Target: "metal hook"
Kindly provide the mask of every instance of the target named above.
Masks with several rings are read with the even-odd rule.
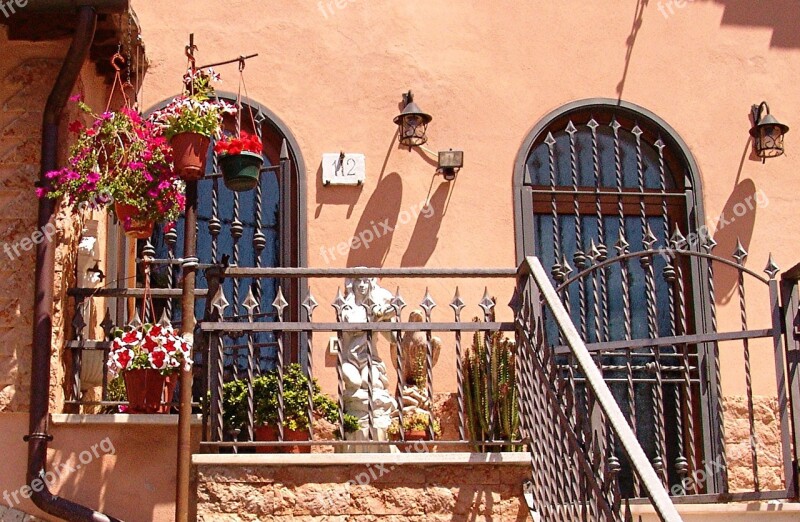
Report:
[[[194,56],[195,51],[199,50],[198,46],[193,43],[193,35],[190,36],[191,43],[185,47],[185,53],[192,66],[192,69],[195,69],[196,65],[196,59]]]
[[[110,62],[115,71],[119,73],[122,69],[122,68],[126,63],[126,59],[118,52],[111,57]]]
[[[242,55],[241,55],[238,60],[239,64],[239,72],[242,72],[245,68],[246,62],[246,58]]]

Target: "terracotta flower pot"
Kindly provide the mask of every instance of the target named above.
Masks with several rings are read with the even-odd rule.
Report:
[[[139,239],[149,238],[153,232],[154,222],[139,219],[139,209],[131,205],[115,203],[115,212],[125,231],[130,236]]]
[[[405,441],[401,441],[399,438],[399,434],[391,438],[397,441],[395,444],[399,450],[406,453],[419,452],[423,445],[417,443],[420,441],[426,441],[430,440],[427,431],[421,430],[415,430],[411,431],[404,431]]]
[[[166,413],[163,403],[171,403],[175,385],[173,384],[169,389],[166,385],[168,377],[163,376],[157,369],[136,369],[125,371],[123,375],[129,404],[128,413],[141,414]]]
[[[218,162],[223,174],[223,179],[226,187],[233,191],[242,192],[252,190],[257,186],[261,167],[263,164],[263,159],[261,155],[253,152],[244,151],[238,154],[224,155],[220,156]]]
[[[260,446],[255,448],[257,453],[289,453],[294,454],[311,453],[311,446],[276,446],[272,447],[268,446]],[[259,426],[255,428],[255,440],[260,442],[273,441],[278,441],[278,430],[276,426]],[[307,430],[291,430],[284,427],[284,441],[309,441],[309,434]]]
[[[200,134],[187,132],[177,134],[172,137],[170,141],[173,149],[174,163],[175,170],[184,181],[196,181],[202,178],[205,174],[209,147],[211,142],[209,137]]]
[[[170,413],[172,405],[172,401],[176,387],[180,379],[180,373],[174,373],[165,377],[164,392],[162,404],[160,406],[158,413]]]

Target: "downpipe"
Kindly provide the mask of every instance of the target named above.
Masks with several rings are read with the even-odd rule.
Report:
[[[44,481],[48,443],[52,438],[48,431],[49,411],[50,361],[52,330],[52,311],[55,258],[55,245],[45,240],[37,245],[36,256],[34,316],[30,397],[30,415],[29,434],[24,438],[28,444],[28,459],[27,482],[32,491],[31,498],[35,505],[45,512],[69,521],[86,522],[122,522],[118,519],[53,494]],[[84,0],[60,1],[43,1],[30,4],[36,5],[38,10],[48,5],[58,11],[75,10],[75,6],[80,4],[74,37],[46,105],[43,118],[40,184],[46,183],[45,173],[57,169],[59,123],[64,109],[90,51],[97,24],[97,9],[89,4],[100,4],[100,9],[114,3],[119,7],[124,3],[127,10],[127,1],[107,1],[91,2]],[[49,224],[55,211],[55,201],[45,198],[39,200],[38,226],[42,229]]]

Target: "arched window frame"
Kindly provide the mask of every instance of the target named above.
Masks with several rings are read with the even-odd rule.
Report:
[[[688,146],[671,126],[653,112],[635,104],[614,99],[593,98],[571,102],[552,111],[539,120],[527,134],[520,147],[514,165],[513,183],[515,226],[515,243],[517,263],[521,263],[525,257],[535,255],[536,233],[534,218],[533,184],[526,167],[530,156],[536,146],[543,141],[549,130],[559,128],[563,129],[572,116],[599,113],[611,114],[619,120],[636,122],[643,128],[654,129],[676,161],[681,164],[684,175],[684,188],[687,230],[682,231],[688,235],[704,230],[706,221],[703,206],[702,186],[699,168]],[[724,453],[724,445],[718,395],[718,375],[713,372],[715,352],[710,342],[698,346],[699,364],[706,369],[704,376],[706,380],[701,399],[704,404],[702,419],[704,454],[712,457]],[[704,268],[699,258],[691,257],[691,292],[699,302],[708,302],[709,291],[706,278],[698,276]],[[694,308],[695,333],[707,333],[713,330],[710,310],[703,306]],[[709,491],[720,491],[725,488],[724,479],[720,474],[713,474],[708,481]],[[688,243],[687,249],[696,252],[702,251],[698,241]]]

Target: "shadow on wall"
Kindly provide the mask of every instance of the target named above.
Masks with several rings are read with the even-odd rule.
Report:
[[[769,46],[780,48],[800,48],[800,33],[796,30],[800,22],[800,4],[795,0],[773,0],[769,1],[737,0],[652,0],[651,5],[656,9],[656,13],[666,17],[690,15],[692,5],[701,2],[719,4],[725,7],[721,21],[721,26],[739,26],[772,29],[772,37]],[[639,0],[645,2],[649,0]]]
[[[401,208],[403,188],[401,177],[398,173],[393,172],[380,179],[364,209],[352,236],[360,240],[357,248],[350,248],[346,266],[351,267],[361,266],[370,267],[382,267],[389,251]]]
[[[315,175],[316,181],[316,201],[317,205],[314,218],[319,218],[325,205],[348,205],[347,218],[351,217],[354,207],[362,193],[363,185],[355,186],[347,186],[325,187],[322,181],[322,165],[321,163]]]
[[[429,201],[427,210],[417,216],[417,221],[406,251],[401,259],[401,267],[424,267],[431,257],[438,243],[438,235],[446,209],[446,205],[452,183],[446,182],[440,184]]]
[[[629,36],[626,40],[626,54],[624,67],[622,77],[617,86],[618,101],[622,99],[625,84],[628,74],[633,51],[638,33],[642,26],[644,11],[648,4],[649,0],[637,0],[634,18]]]
[[[756,2],[752,0],[713,0],[714,3],[725,5],[725,10],[721,21],[722,25],[730,25],[760,27],[772,28],[772,37],[770,47],[789,48],[800,48],[800,33],[797,29],[800,24],[800,3],[795,0],[774,0],[767,2]]]
[[[747,252],[752,238],[758,207],[766,205],[765,196],[763,192],[756,193],[755,183],[750,179],[746,179],[736,184],[723,209],[716,224],[711,227],[714,239],[718,243],[712,253],[720,257],[734,260],[733,254],[737,247],[737,241],[741,241],[743,247]],[[738,282],[738,271],[731,267],[716,264],[714,277],[716,289],[716,300],[718,304],[726,304],[733,298]],[[760,265],[755,268],[756,273],[761,271]]]

